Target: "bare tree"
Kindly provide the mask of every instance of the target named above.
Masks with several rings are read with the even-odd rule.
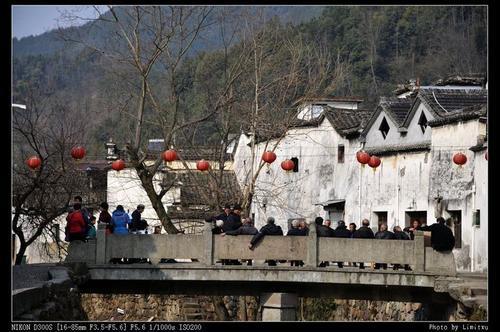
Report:
[[[31,245],[41,236],[50,233],[53,222],[67,211],[69,201],[75,192],[80,192],[81,182],[70,156],[70,149],[83,138],[82,122],[68,116],[69,112],[65,111],[63,106],[50,104],[48,98],[37,96],[35,92],[30,90],[26,109],[14,108],[12,113],[13,145],[14,156],[12,166],[13,173],[12,222],[12,229],[19,240],[20,246],[16,255],[15,264],[20,264],[27,248]],[[42,162],[40,167],[36,170],[31,170],[26,166],[25,161],[29,156],[38,156]]]

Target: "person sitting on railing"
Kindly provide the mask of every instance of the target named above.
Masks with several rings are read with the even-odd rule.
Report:
[[[223,211],[224,212],[219,215],[215,217],[215,220],[221,220],[224,222],[226,222],[228,218],[232,211],[231,208],[232,207],[228,204],[227,203],[224,207]]]
[[[224,221],[224,223],[222,227],[224,231],[224,232],[233,231],[238,229],[242,226],[241,217],[241,208],[239,205],[235,205],[232,212],[227,216],[226,220],[220,219]]]
[[[362,226],[354,232],[353,237],[354,238],[358,238],[373,239],[374,235],[373,231],[369,227],[370,223],[368,219],[363,219],[362,222]],[[360,269],[364,269],[364,263],[360,261]]]
[[[238,229],[234,230],[230,230],[225,232],[221,234],[221,236],[228,235],[254,235],[258,233],[258,231],[254,226],[253,222],[251,218],[245,218],[243,224]]]
[[[435,223],[429,226],[422,226],[421,229],[423,231],[431,231],[431,247],[435,250],[439,252],[443,252],[450,251],[454,248],[455,244],[455,239],[453,234],[450,228],[445,224],[445,219],[442,217],[437,218]]]
[[[280,226],[274,224],[276,220],[272,217],[268,217],[267,220],[267,224],[260,229],[258,233],[254,235],[250,242],[249,247],[250,250],[254,250],[255,247],[258,242],[262,240],[264,236],[269,235],[283,235],[283,232]],[[276,261],[274,260],[269,260],[267,261],[269,266],[276,266]]]
[[[347,228],[344,221],[340,220],[339,222],[338,220],[337,226],[334,232],[334,237],[341,238],[349,238],[351,237],[351,233]],[[343,262],[337,262],[337,264],[339,268],[343,268]]]
[[[410,237],[404,232],[402,230],[400,226],[394,226],[393,229],[394,235],[396,240],[410,240]],[[402,266],[399,264],[394,264],[393,269],[396,270],[400,268]],[[407,270],[411,270],[410,266],[407,264],[405,264],[404,269]]]
[[[375,239],[390,240],[395,239],[395,234],[387,230],[387,224],[383,223],[379,225],[379,230],[375,235]],[[375,269],[379,269],[381,266],[384,270],[387,269],[387,263],[375,263]]]
[[[421,224],[419,220],[416,219],[411,222],[411,226],[409,227],[405,227],[403,230],[403,231],[408,233],[410,237],[411,240],[414,240],[414,231],[419,230],[421,230]]]
[[[289,236],[307,236],[307,232],[306,229],[302,228],[302,230],[299,226],[300,224],[299,220],[296,219],[292,221],[291,225],[291,229],[289,230],[288,231],[286,235]],[[291,266],[303,266],[304,262],[300,260],[291,260],[290,263]]]
[[[222,227],[224,223],[224,221],[220,219],[216,220],[215,221],[215,226],[212,230],[212,234],[221,234],[224,232]],[[212,222],[212,218],[210,218],[205,221],[209,222]]]

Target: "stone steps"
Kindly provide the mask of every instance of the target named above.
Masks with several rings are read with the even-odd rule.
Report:
[[[182,302],[181,311],[186,321],[197,320],[204,320],[204,316],[202,307],[196,299],[189,297],[185,297]]]

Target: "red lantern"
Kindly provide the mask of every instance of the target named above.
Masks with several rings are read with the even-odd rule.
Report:
[[[370,155],[366,152],[362,150],[361,150],[357,152],[356,157],[359,163],[364,164],[365,164],[369,163],[370,159]]]
[[[381,159],[376,156],[371,156],[368,163],[369,166],[375,169],[376,168],[381,164]]]
[[[31,156],[26,162],[28,166],[29,167],[33,170],[37,169],[41,164],[41,160],[40,158],[36,156]]]
[[[78,160],[84,158],[86,152],[85,148],[81,146],[76,146],[78,147],[74,147],[71,151],[71,155],[74,159]]]
[[[120,171],[124,169],[125,167],[125,162],[123,160],[119,159],[112,163],[112,168],[117,171]]]
[[[210,166],[208,162],[203,159],[199,161],[196,164],[197,169],[201,171],[206,171],[208,170]]]
[[[486,151],[485,155],[485,159],[488,160],[488,152]]]
[[[459,152],[453,156],[453,162],[456,164],[460,166],[464,165],[467,161],[467,158],[463,153]]]
[[[275,153],[270,151],[266,151],[262,156],[262,160],[266,161],[265,162],[270,164],[276,160],[276,155]]]
[[[177,155],[175,150],[168,150],[163,153],[163,159],[168,162],[171,162],[177,159]]]
[[[290,171],[294,169],[294,162],[292,160],[286,159],[281,164],[281,168],[286,171]]]

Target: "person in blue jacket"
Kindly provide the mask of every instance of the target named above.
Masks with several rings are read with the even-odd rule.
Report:
[[[130,216],[124,211],[124,207],[122,205],[118,205],[116,209],[112,214],[112,219],[111,223],[114,229],[113,228],[113,233],[116,234],[127,234],[129,233],[128,226],[131,222]]]

